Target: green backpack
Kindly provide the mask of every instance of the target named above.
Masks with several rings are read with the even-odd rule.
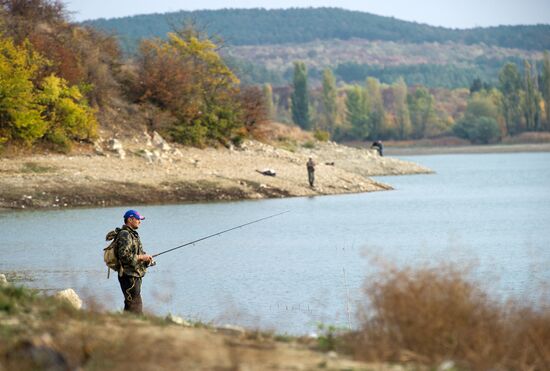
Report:
[[[117,240],[118,235],[121,230],[120,228],[116,228],[116,229],[107,233],[106,237],[106,241],[111,241],[109,245],[104,249],[104,261],[108,268],[108,272],[107,277],[108,279],[110,276],[110,270],[112,270],[120,273],[121,267],[116,254]]]

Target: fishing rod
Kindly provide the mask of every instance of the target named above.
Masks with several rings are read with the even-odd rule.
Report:
[[[154,258],[161,255],[178,249],[186,246],[194,244],[212,237],[217,236],[230,231],[252,224],[268,219],[284,214],[289,212],[289,210],[283,212],[272,215],[259,219],[250,222],[231,228],[206,236],[190,242],[184,244],[167,250],[153,255],[151,256]]]

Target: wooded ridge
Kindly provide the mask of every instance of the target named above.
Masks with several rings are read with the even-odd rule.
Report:
[[[255,45],[297,43],[335,39],[347,40],[353,38],[411,43],[452,42],[463,43],[468,45],[477,44],[529,50],[543,50],[550,49],[550,25],[530,25],[506,26],[466,29],[454,29],[431,26],[363,12],[346,10],[338,8],[293,8],[289,9],[235,9],[184,11],[85,21],[83,24],[119,35],[125,51],[135,51],[141,38],[163,37],[175,27],[191,21],[197,26],[210,34],[219,35],[228,45]]]

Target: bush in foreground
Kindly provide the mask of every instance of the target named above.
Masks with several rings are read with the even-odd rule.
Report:
[[[504,304],[492,298],[458,268],[447,266],[442,267],[413,269],[388,269],[365,286],[369,304],[361,314],[361,325],[359,331],[352,336],[357,358],[369,361],[401,362],[406,361],[430,365],[437,365],[450,359],[462,369],[485,370],[491,369],[506,370],[548,370],[550,359],[550,312],[547,298],[541,301],[538,308],[532,308],[518,301]]]

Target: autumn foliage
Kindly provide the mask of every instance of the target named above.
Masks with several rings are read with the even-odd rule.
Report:
[[[167,41],[155,39],[142,41],[137,66],[137,72],[133,90],[138,101],[151,103],[170,112],[176,119],[175,124],[167,129],[173,140],[186,144],[202,146],[213,143],[224,142],[232,138],[243,129],[247,130],[261,118],[258,108],[252,104],[252,99],[248,93],[242,94],[239,87],[239,81],[232,71],[227,67],[217,51],[217,45],[211,40],[192,29],[186,29],[178,33],[169,33]],[[260,91],[257,97],[261,97]]]

